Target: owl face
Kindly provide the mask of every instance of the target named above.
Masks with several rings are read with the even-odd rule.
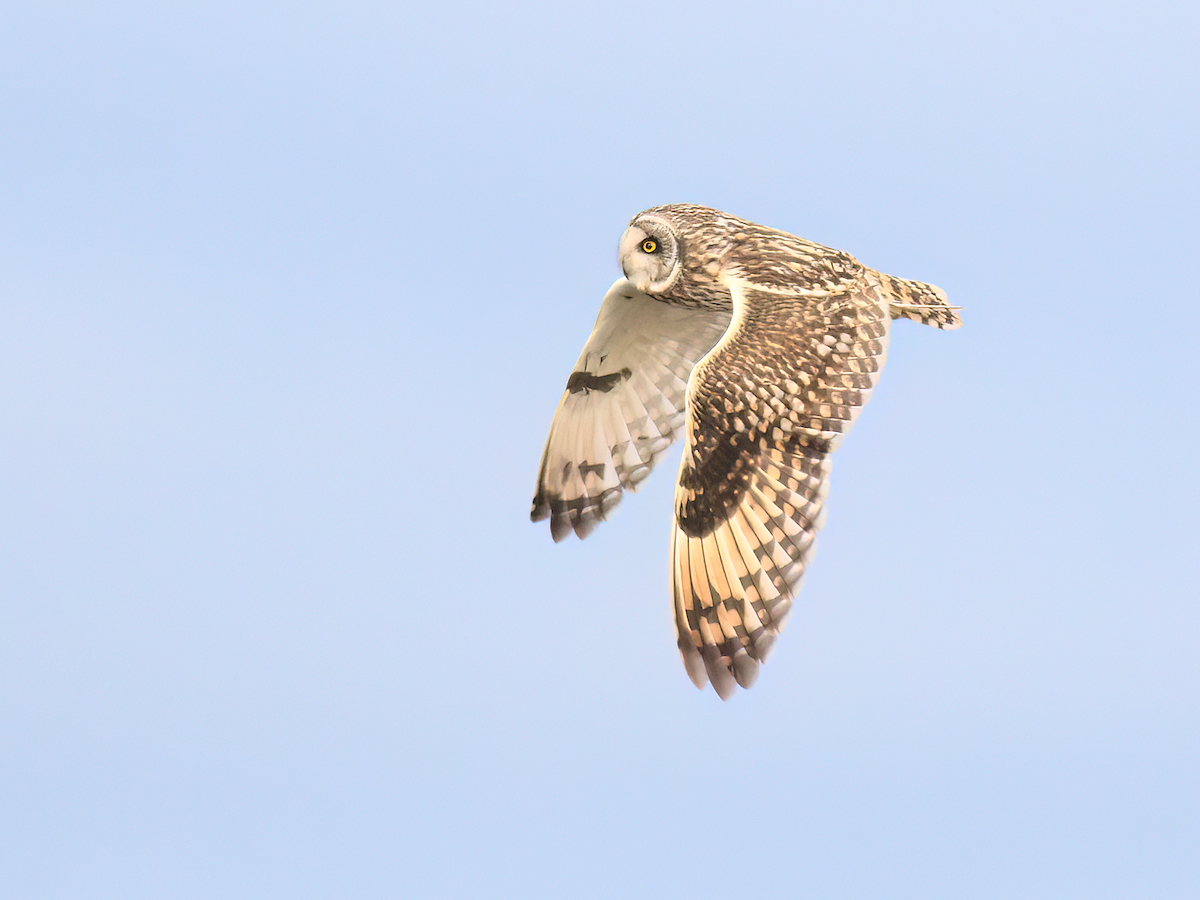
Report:
[[[626,276],[638,290],[649,293],[658,293],[668,290],[677,280],[681,271],[680,246],[677,233],[674,227],[662,218],[644,214],[637,217],[622,236],[619,246],[619,261]]]

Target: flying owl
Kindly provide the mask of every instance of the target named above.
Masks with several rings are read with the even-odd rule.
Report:
[[[555,542],[573,532],[583,539],[613,510],[626,489],[634,491],[682,429],[686,443],[676,489],[669,567],[678,644],[689,677],[700,689],[709,681],[722,699],[753,683],[790,609],[824,518],[831,455],[869,397],[883,367],[892,319],[903,317],[944,329],[958,328],[962,321],[940,288],[875,272],[845,253],[705,207],[678,204],[656,207],[636,215],[619,242],[619,259],[625,276],[611,287],[558,406],[542,460],[531,515],[533,522],[548,518]]]

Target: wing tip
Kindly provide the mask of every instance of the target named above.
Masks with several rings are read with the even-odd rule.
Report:
[[[737,684],[733,672],[723,663],[716,646],[707,644],[700,653],[707,676],[715,691],[723,701],[729,700],[735,692]]]
[[[678,640],[678,645],[686,671],[690,679],[697,689],[703,690],[709,682],[704,663],[699,652],[688,634],[681,634]]]
[[[623,496],[622,488],[612,488],[595,497],[584,497],[568,502],[561,495],[547,492],[540,488],[533,501],[530,514],[530,521],[535,523],[549,519],[551,535],[555,543],[561,542],[573,531],[580,540],[590,535],[599,523],[606,520]]]
[[[750,688],[757,680],[760,670],[760,663],[750,655],[744,647],[736,651],[731,661],[731,668],[733,676],[738,685],[745,689]]]

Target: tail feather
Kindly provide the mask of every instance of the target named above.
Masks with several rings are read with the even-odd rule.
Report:
[[[945,292],[936,286],[920,282],[902,279],[880,273],[882,285],[888,294],[889,309],[892,319],[903,317],[944,330],[952,330],[961,326],[962,322],[958,312],[961,308],[949,304]]]

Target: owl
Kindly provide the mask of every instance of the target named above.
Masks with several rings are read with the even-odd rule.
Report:
[[[680,432],[685,445],[676,488],[669,568],[677,641],[688,674],[699,689],[710,683],[723,700],[754,681],[790,611],[824,519],[831,456],[870,396],[884,363],[892,319],[903,317],[944,329],[959,328],[961,319],[940,288],[875,272],[845,253],[708,208],[681,204],[651,208],[635,216],[618,244],[623,276],[609,290],[556,411],[540,467],[530,519],[549,519],[552,538],[585,537],[612,512],[626,490],[635,490]]]

